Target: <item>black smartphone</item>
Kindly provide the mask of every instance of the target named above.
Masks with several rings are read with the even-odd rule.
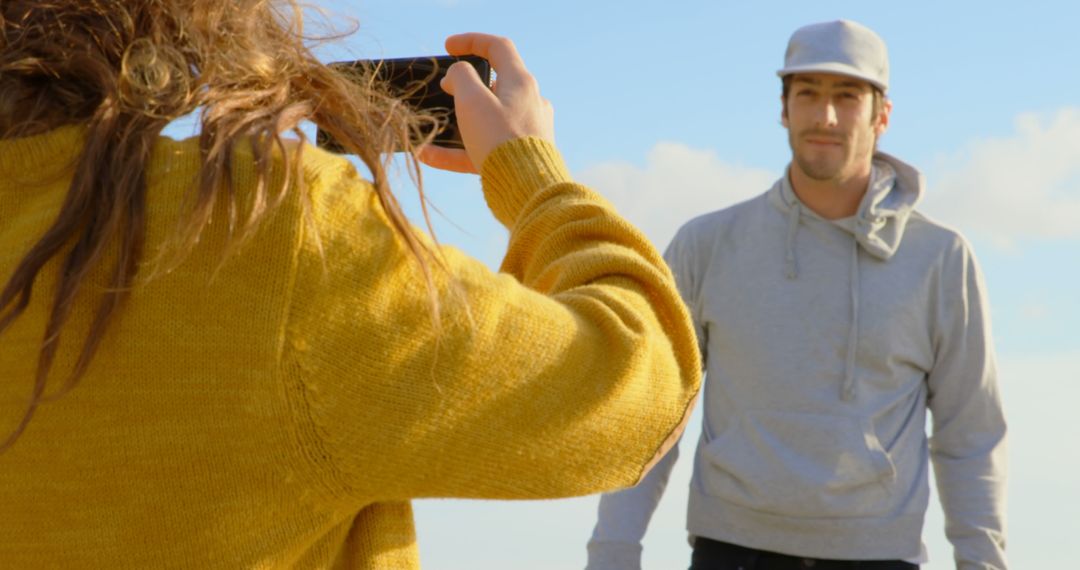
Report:
[[[431,110],[448,118],[436,134],[433,144],[451,148],[464,148],[456,119],[453,97],[441,88],[440,81],[454,62],[463,61],[470,63],[486,85],[491,86],[492,70],[489,62],[480,56],[429,56],[423,57],[376,60],[362,60],[331,63],[330,67],[360,78],[372,78],[386,84],[393,95],[401,97],[405,103],[418,110]],[[342,148],[326,133],[320,129],[317,133],[316,142],[318,146],[336,152],[343,152]]]

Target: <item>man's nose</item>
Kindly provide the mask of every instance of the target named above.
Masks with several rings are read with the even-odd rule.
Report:
[[[837,126],[837,114],[835,104],[830,100],[825,100],[822,105],[820,105],[817,111],[816,118],[819,126],[832,127]]]

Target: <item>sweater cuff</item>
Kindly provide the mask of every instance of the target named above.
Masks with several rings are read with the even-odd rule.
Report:
[[[588,562],[585,570],[641,570],[641,561],[642,545],[620,542],[589,542],[587,546],[588,554]]]
[[[552,185],[572,180],[560,154],[553,143],[536,137],[524,137],[501,143],[486,158],[480,170],[484,195],[488,205],[497,219],[508,228],[513,226],[527,201],[536,193]]]

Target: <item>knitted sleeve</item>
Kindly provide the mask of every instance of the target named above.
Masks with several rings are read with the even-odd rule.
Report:
[[[498,274],[453,248],[440,247],[446,270],[433,269],[442,324],[436,327],[423,274],[391,227],[370,188],[350,169],[324,179],[312,190],[314,226],[319,231],[300,240],[292,305],[284,337],[283,370],[296,381],[301,439],[314,461],[332,464],[336,484],[353,496],[377,500],[423,497],[540,498],[582,495],[635,484],[678,438],[700,384],[700,362],[692,326],[664,262],[647,240],[594,192],[572,182],[554,146],[536,139],[518,139],[499,146],[481,170],[485,196],[495,216],[511,230],[508,249]]]
[[[654,513],[666,489],[670,476],[679,456],[679,446],[673,446],[668,453],[636,487],[601,495],[598,507],[597,521],[587,545],[587,559],[586,570],[637,570],[641,568],[642,542]],[[706,332],[700,317],[699,293],[701,280],[698,273],[706,264],[696,246],[702,232],[697,232],[688,224],[680,228],[663,256],[673,273],[680,293],[690,312],[700,350],[704,360],[706,347]]]

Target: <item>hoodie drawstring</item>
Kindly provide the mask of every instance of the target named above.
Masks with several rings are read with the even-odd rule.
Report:
[[[926,182],[918,171],[889,155],[878,152],[874,154],[870,182],[855,217],[831,221],[837,228],[852,235],[849,279],[850,293],[850,320],[839,398],[846,402],[854,401],[858,395],[858,355],[860,307],[860,249],[868,255],[869,259],[887,261],[897,252],[907,222]],[[768,193],[769,200],[786,216],[787,228],[785,247],[785,273],[788,280],[799,279],[800,271],[796,239],[803,214],[803,206],[791,185],[789,176],[783,176]],[[811,211],[805,214],[810,220],[826,222]],[[816,241],[812,239],[804,246],[817,247]]]
[[[791,205],[789,212],[789,220],[786,244],[786,276],[788,280],[793,280],[797,278],[798,274],[798,269],[795,248],[795,241],[801,213],[800,205],[797,202]]]
[[[858,240],[852,239],[852,256],[850,277],[851,299],[851,322],[849,330],[844,382],[841,391],[841,400],[850,401],[854,399],[856,391],[855,380],[855,369],[858,334],[859,308],[859,278],[858,255],[859,245]]]
[[[859,279],[858,256],[859,244],[857,239],[853,239],[852,256],[850,276],[851,302],[851,322],[848,335],[844,377],[840,396],[843,401],[852,401],[855,397],[855,367],[857,347],[859,311]],[[798,266],[796,252],[796,239],[801,216],[801,207],[797,202],[790,206],[788,217],[788,227],[786,243],[785,262],[787,279],[792,280],[798,278]]]

